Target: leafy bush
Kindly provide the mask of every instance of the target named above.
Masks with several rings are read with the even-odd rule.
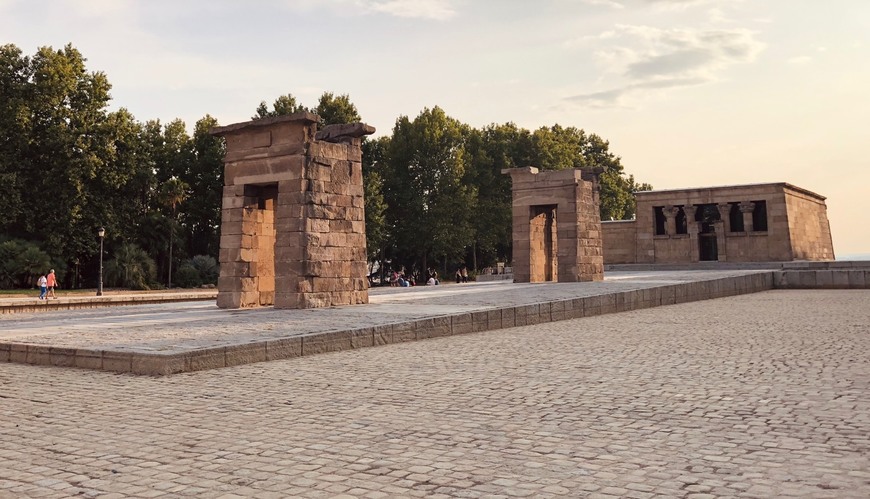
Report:
[[[188,261],[179,266],[175,273],[174,280],[176,287],[187,288],[199,287],[202,283],[199,271]]]
[[[200,279],[200,284],[216,284],[220,271],[219,263],[212,257],[207,255],[195,255],[190,261],[191,265],[198,271]]]
[[[122,246],[115,252],[114,259],[107,262],[105,269],[106,283],[111,286],[139,290],[151,289],[156,276],[156,265],[153,259],[143,250],[134,244],[127,244]]]
[[[216,284],[219,273],[219,265],[213,257],[206,255],[196,255],[179,266],[174,277],[174,281],[179,287],[188,288],[199,287],[205,284]]]
[[[34,243],[17,239],[12,239],[0,243],[0,288],[30,288],[34,286],[37,277],[47,273],[52,266],[51,257]]]

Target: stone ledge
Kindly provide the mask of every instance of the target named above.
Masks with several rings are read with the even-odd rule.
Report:
[[[226,346],[207,348],[181,353],[162,354],[121,350],[59,348],[24,343],[0,342],[0,362],[82,368],[156,376],[160,376],[331,352],[478,332],[600,315],[757,292],[773,289],[783,279],[781,271],[751,274],[625,291],[469,312],[441,315],[382,325],[249,342]],[[862,284],[866,285],[867,277],[862,270]]]
[[[64,297],[56,299],[40,300],[36,298],[19,298],[0,300],[0,314],[27,313],[68,310],[87,309],[117,306],[151,304],[188,301],[202,301],[217,300],[217,290],[174,293],[149,293],[125,295],[83,296]]]
[[[822,267],[816,270],[798,269],[784,269],[776,273],[774,277],[775,288],[780,289],[870,289],[870,266],[866,269],[854,267],[840,267],[832,269]]]

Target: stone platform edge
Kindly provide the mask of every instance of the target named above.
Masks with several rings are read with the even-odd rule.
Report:
[[[186,301],[196,301],[215,300],[217,296],[217,291],[196,291],[192,292],[143,294],[133,295],[75,296],[57,299],[40,300],[36,298],[10,303],[0,303],[0,314],[39,312],[99,308],[114,306],[138,305]]]
[[[675,284],[585,297],[437,316],[414,320],[346,330],[317,333],[178,353],[166,354],[63,348],[22,343],[0,343],[0,362],[7,362],[64,367],[73,367],[143,375],[161,376],[339,351],[522,326],[629,311],[765,291],[774,288],[775,272],[761,272],[745,275]]]

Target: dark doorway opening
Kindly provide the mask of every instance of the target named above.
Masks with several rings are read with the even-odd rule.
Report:
[[[718,252],[717,239],[713,223],[703,222],[701,228],[698,239],[699,243],[699,261],[718,261]]]
[[[557,234],[556,205],[531,206],[530,233],[530,282],[543,282],[558,281],[558,268],[557,257],[558,253]]]

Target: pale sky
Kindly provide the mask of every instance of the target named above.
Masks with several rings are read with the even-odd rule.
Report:
[[[581,128],[607,139],[629,173],[659,189],[786,181],[826,196],[836,254],[870,252],[870,0],[275,0],[271,1],[181,0],[0,0],[0,43],[13,43],[30,56],[41,46],[73,44],[88,60],[88,70],[105,72],[112,84],[112,108],[127,107],[139,120],[183,118],[189,127],[207,113],[224,125],[249,120],[259,103],[290,92],[303,104],[313,106],[324,91],[350,95],[365,121],[387,135],[400,115],[414,117],[425,107],[440,106],[451,116],[474,127],[511,121],[530,130],[556,123]]]

